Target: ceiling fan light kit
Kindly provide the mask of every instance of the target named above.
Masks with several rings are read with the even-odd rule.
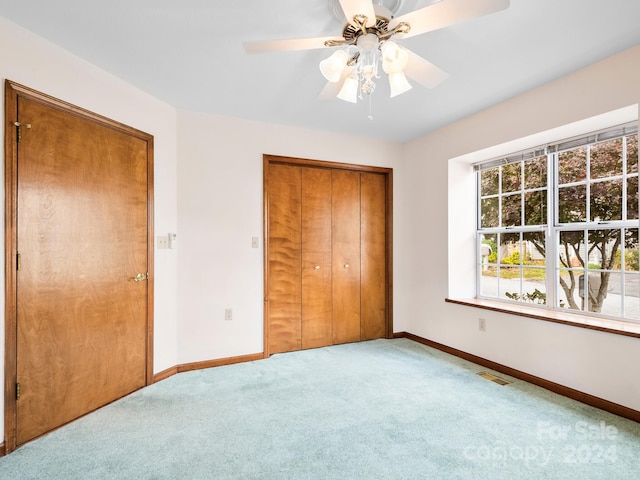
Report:
[[[389,75],[390,97],[394,97],[412,88],[403,72],[408,60],[408,53],[391,40],[380,41],[378,36],[368,33],[358,37],[355,52],[351,50],[355,47],[350,44],[346,50],[338,50],[326,59],[320,62],[320,69],[325,78],[330,82],[339,82],[342,78],[342,73],[348,67],[350,54],[356,63],[355,71],[345,78],[337,98],[356,104],[357,94],[354,98],[354,88],[361,93],[358,97],[362,99],[362,94],[371,95],[375,89],[374,78],[380,78],[377,66],[381,63],[384,72]]]
[[[346,68],[349,57],[346,51],[342,50],[336,50],[331,56],[320,62],[319,67],[324,77],[331,82],[338,82],[344,69]]]
[[[405,75],[402,71],[397,72],[389,74],[390,94],[391,98],[406,92],[412,88]]]
[[[379,65],[387,76],[392,98],[413,88],[406,77],[427,88],[433,88],[449,77],[447,73],[413,52],[399,45],[392,37],[402,39],[422,34],[505,9],[509,6],[509,0],[440,0],[395,18],[393,14],[402,6],[402,0],[329,0],[329,5],[334,13],[338,11],[337,2],[348,23],[344,28],[341,37],[328,37],[245,43],[245,49],[249,54],[277,50],[294,50],[320,48],[338,48],[331,55],[320,62],[319,67],[322,74],[331,85],[325,88],[338,98],[354,104],[365,95],[370,96],[376,89],[376,79],[380,78]]]
[[[359,82],[354,75],[349,75],[345,80],[342,87],[336,97],[347,102],[353,103],[357,103],[358,94],[359,86]]]

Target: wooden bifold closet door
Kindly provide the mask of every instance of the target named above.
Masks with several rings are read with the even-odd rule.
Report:
[[[265,352],[269,354],[385,337],[392,333],[390,307],[390,232],[390,200],[391,170],[377,167],[365,167],[264,155],[265,195]]]

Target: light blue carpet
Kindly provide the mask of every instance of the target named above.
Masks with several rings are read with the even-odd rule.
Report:
[[[0,479],[442,479],[507,480],[578,479],[637,480],[640,476],[640,425],[521,382],[500,386],[476,375],[485,369],[405,339],[380,340],[277,355],[266,360],[180,374],[146,388],[24,446],[0,460]]]

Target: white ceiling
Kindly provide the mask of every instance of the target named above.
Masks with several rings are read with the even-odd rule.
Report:
[[[246,41],[340,35],[346,22],[338,21],[331,12],[328,0],[54,0],[0,0],[0,14],[177,108],[398,141],[407,141],[640,43],[640,0],[512,0],[509,9],[400,42],[449,73],[449,79],[431,91],[416,85],[407,93],[390,100],[386,83],[381,79],[372,97],[373,120],[368,119],[368,101],[353,105],[337,99],[321,100],[316,99],[326,82],[318,70],[318,62],[329,55],[327,49],[246,55],[241,43]],[[433,0],[404,0],[396,16],[429,4]]]

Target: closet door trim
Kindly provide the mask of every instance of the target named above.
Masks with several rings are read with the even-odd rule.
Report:
[[[269,306],[268,302],[269,292],[269,191],[268,173],[270,165],[275,164],[321,168],[333,170],[346,170],[367,173],[375,173],[384,175],[386,182],[386,232],[386,334],[386,338],[393,338],[393,200],[393,170],[390,168],[316,160],[263,154],[263,163],[263,266],[264,276],[263,295],[264,307],[263,311],[264,353],[265,357],[270,356],[269,345]]]

